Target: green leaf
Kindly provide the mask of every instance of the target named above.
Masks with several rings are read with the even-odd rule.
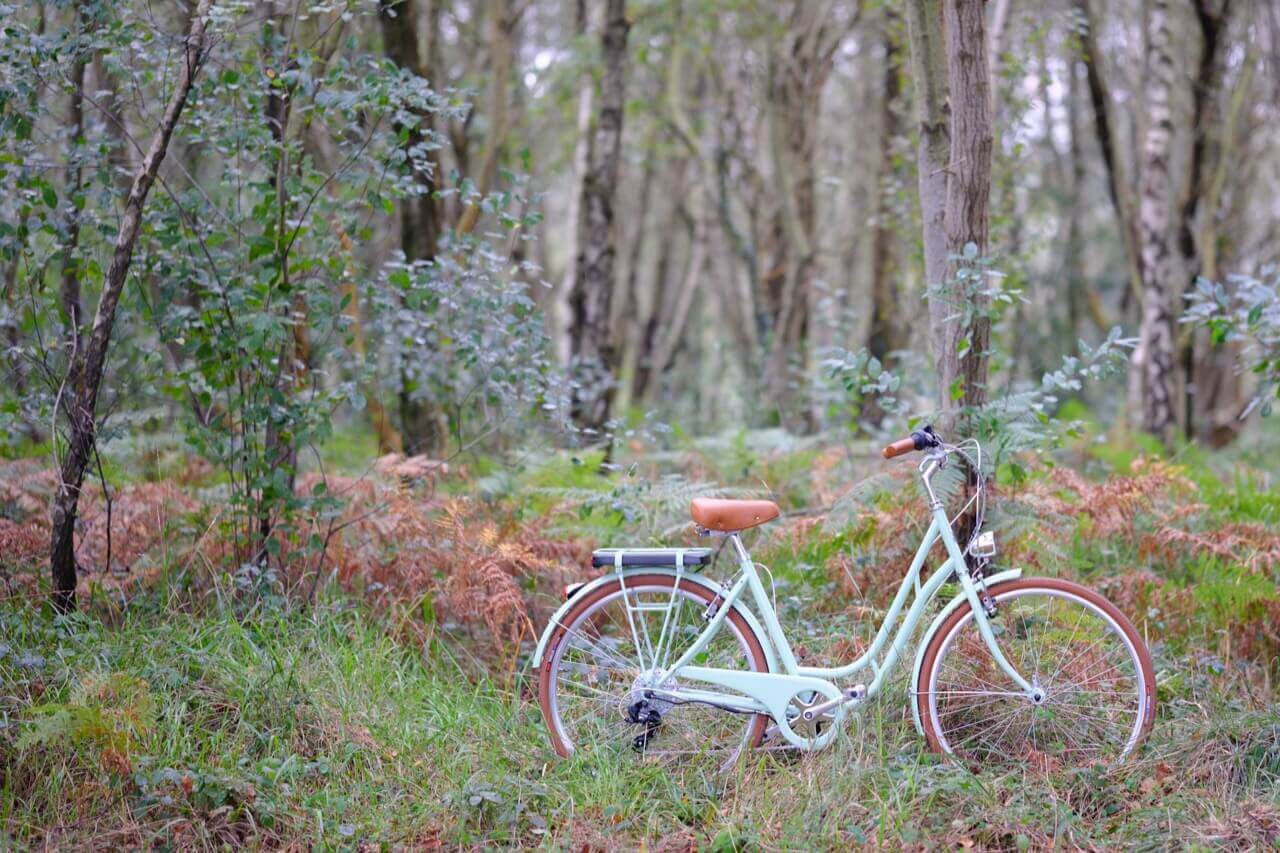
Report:
[[[275,242],[264,237],[256,237],[251,244],[249,254],[249,261],[252,262],[264,256],[272,254],[275,250]]]

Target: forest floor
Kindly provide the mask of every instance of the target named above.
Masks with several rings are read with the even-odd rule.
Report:
[[[1001,849],[1199,846],[1247,849],[1280,844],[1280,667],[1280,495],[1258,461],[1278,454],[1207,458],[1192,450],[1158,461],[1126,442],[1085,442],[1054,459],[1002,468],[992,508],[1007,564],[1083,580],[1114,599],[1148,637],[1156,663],[1159,705],[1155,728],[1137,758],[1114,769],[966,768],[926,753],[907,710],[905,674],[821,754],[758,753],[725,772],[694,764],[674,768],[598,755],[564,762],[549,747],[533,695],[527,657],[564,581],[588,578],[586,556],[593,544],[685,540],[682,508],[709,483],[769,491],[794,512],[749,543],[773,572],[784,622],[813,660],[846,654],[866,636],[896,585],[923,522],[907,466],[873,468],[869,454],[755,433],[698,443],[601,477],[593,460],[552,453],[514,467],[477,459],[445,472],[415,460],[389,459],[365,472],[360,447],[335,449],[330,489],[349,498],[340,532],[330,536],[322,561],[284,547],[280,572],[227,571],[233,548],[219,531],[220,485],[203,470],[158,457],[120,462],[112,512],[111,570],[106,570],[105,505],[87,495],[80,560],[99,569],[81,585],[82,612],[58,617],[43,603],[40,511],[47,482],[38,461],[0,463],[0,838],[2,847],[429,847],[544,846],[579,849],[783,849],[958,846]]]

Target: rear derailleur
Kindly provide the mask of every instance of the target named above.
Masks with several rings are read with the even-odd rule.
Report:
[[[632,748],[637,752],[644,752],[649,743],[656,734],[661,726],[662,716],[658,709],[646,699],[641,698],[627,706],[626,719],[633,724],[644,726],[643,731],[632,739]]]

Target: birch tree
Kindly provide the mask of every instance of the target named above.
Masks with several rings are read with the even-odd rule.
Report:
[[[578,426],[598,433],[603,430],[610,416],[612,377],[619,363],[616,336],[609,322],[614,291],[617,242],[614,211],[620,166],[629,22],[625,13],[625,0],[608,0],[601,31],[601,79],[588,165],[581,189],[581,218],[572,294],[569,299],[571,319],[569,340],[571,362],[579,371],[579,386],[574,390],[573,417]]]
[[[1135,163],[1125,161],[1126,145],[1116,121],[1118,95],[1102,64],[1097,32],[1106,19],[1087,0],[1077,0],[1086,21],[1083,44],[1094,123],[1108,175],[1108,185],[1140,307],[1139,342],[1131,360],[1128,393],[1129,416],[1135,425],[1169,443],[1180,426],[1188,433],[1212,434],[1222,427],[1220,410],[1231,405],[1223,396],[1238,397],[1238,385],[1220,370],[1200,370],[1209,357],[1204,342],[1183,334],[1176,321],[1184,298],[1200,273],[1215,273],[1217,249],[1212,235],[1230,151],[1222,142],[1231,140],[1239,113],[1223,103],[1226,33],[1231,21],[1232,4],[1193,0],[1186,14],[1169,0],[1151,0],[1142,22],[1146,35],[1145,129]],[[1180,31],[1181,20],[1195,21],[1192,32]],[[1136,195],[1130,188],[1134,171],[1139,175]],[[1184,120],[1179,111],[1189,102],[1191,116]]]

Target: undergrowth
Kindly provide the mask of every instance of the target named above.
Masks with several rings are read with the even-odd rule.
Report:
[[[562,848],[614,849],[648,843],[652,849],[946,844],[1005,848],[1137,844],[1156,836],[1240,847],[1275,843],[1280,836],[1280,717],[1255,665],[1226,666],[1157,649],[1162,706],[1153,736],[1137,760],[1116,770],[1063,770],[1047,776],[1024,769],[969,770],[925,754],[905,711],[903,684],[889,691],[829,751],[808,758],[759,753],[725,775],[694,766],[667,771],[623,756],[561,761],[550,751],[524,677],[510,682],[478,673],[438,636],[419,647],[364,605],[334,594],[307,608],[261,601],[234,607],[214,596],[193,612],[181,612],[163,587],[138,598],[110,626],[95,613],[60,618],[13,599],[0,606],[0,683],[4,696],[0,717],[0,816],[8,844],[210,847],[296,844],[338,848],[364,843],[441,845],[546,844]]]
[[[772,437],[730,437],[627,460],[602,477],[598,459],[561,454],[508,464],[387,457],[364,469],[303,476],[299,489],[322,487],[337,498],[329,515],[310,519],[267,571],[228,564],[217,515],[218,485],[200,477],[125,480],[112,492],[110,560],[103,497],[87,491],[77,551],[86,569],[80,614],[56,617],[42,604],[47,476],[33,462],[8,463],[0,482],[0,846],[321,847],[546,845],[563,849],[707,849],[960,846],[1004,849],[1199,844],[1243,849],[1280,843],[1280,714],[1277,708],[1280,537],[1269,472],[1243,462],[1223,467],[1188,452],[1164,461],[1136,448],[1081,446],[1066,449],[1058,465],[1025,464],[1017,481],[999,480],[990,517],[1002,544],[997,566],[1076,578],[1101,589],[1135,620],[1154,652],[1159,690],[1157,725],[1137,760],[1113,770],[966,769],[926,754],[907,713],[904,676],[822,755],[754,754],[726,774],[696,765],[664,770],[631,757],[556,759],[541,725],[526,660],[563,584],[588,578],[587,553],[596,543],[697,541],[681,522],[688,497],[718,487],[775,496],[784,504],[784,519],[753,534],[749,544],[769,571],[783,620],[806,661],[848,660],[861,649],[907,566],[926,521],[910,470],[833,448],[795,447]],[[322,560],[298,540],[322,536]],[[707,570],[722,579],[730,570],[724,560]]]

